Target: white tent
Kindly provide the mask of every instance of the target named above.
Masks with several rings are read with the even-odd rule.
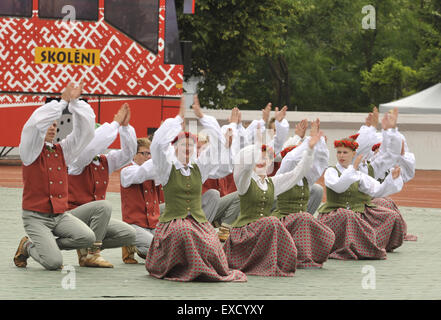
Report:
[[[414,94],[399,100],[383,104],[380,104],[380,112],[383,113],[397,107],[400,113],[413,114],[441,114],[441,83],[439,83],[422,91]]]

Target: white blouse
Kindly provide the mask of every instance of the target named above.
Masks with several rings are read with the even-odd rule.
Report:
[[[209,178],[220,178],[227,175],[231,170],[231,156],[228,149],[226,150],[224,143],[219,143],[218,134],[221,130],[217,121],[214,117],[206,115],[199,119],[200,122],[208,132],[210,142],[208,147],[205,148],[197,158],[196,143],[195,143],[193,155],[187,165],[181,164],[176,157],[174,147],[170,144],[173,140],[182,130],[183,119],[179,115],[174,118],[166,119],[154,135],[150,149],[153,163],[156,173],[156,183],[164,186],[167,184],[173,164],[185,176],[189,176],[191,172],[190,168],[193,168],[193,163],[197,164],[201,173],[203,183]]]
[[[338,162],[336,166],[342,175],[339,178],[338,173],[333,167],[329,167],[325,172],[324,178],[326,187],[338,193],[344,193],[354,182],[359,181],[359,191],[369,195],[375,198],[388,196],[392,194],[400,192],[403,186],[403,180],[400,175],[397,179],[393,179],[391,174],[381,183],[376,180],[365,173],[354,169],[355,168],[351,165],[347,168],[343,168]]]
[[[131,185],[136,184],[141,184],[148,180],[155,180],[155,172],[153,164],[152,159],[145,161],[141,166],[132,161],[132,165],[126,167],[121,170],[120,177],[121,184],[125,189]]]
[[[283,146],[289,134],[289,125],[288,120],[284,119],[281,121],[275,121],[275,127],[276,129],[273,137],[267,131],[266,142],[262,142],[273,148],[276,155],[283,150]],[[265,127],[265,122],[262,118],[261,120],[253,120],[250,125],[246,129],[246,137],[247,145],[255,143],[255,137],[257,130],[257,125],[260,124],[261,131],[264,132],[266,128]]]
[[[268,187],[267,184],[268,178],[262,179],[255,173],[254,168],[256,163],[261,156],[261,147],[256,145],[251,145],[241,150],[234,160],[234,179],[239,195],[243,195],[247,192],[251,182],[251,178],[255,180],[260,189],[266,191]],[[280,194],[290,189],[303,178],[310,169],[313,162],[313,149],[309,148],[303,152],[302,159],[292,171],[271,177],[274,185],[275,198]]]
[[[105,123],[95,130],[95,136],[85,149],[83,149],[75,161],[69,167],[67,172],[71,175],[78,175],[82,173],[85,167],[91,163],[96,155],[103,154],[114,141],[119,133],[121,145],[121,149],[110,151],[106,156],[108,163],[109,174],[129,163],[135,155],[137,150],[137,142],[135,130],[132,126],[120,126],[119,122],[114,121],[111,123]],[[98,165],[100,163],[92,162]]]
[[[53,100],[35,110],[25,124],[22,130],[19,148],[20,158],[25,166],[32,164],[40,154],[44,144],[44,140],[48,129],[54,122],[60,118],[64,109],[68,104],[68,109],[72,114],[73,130],[68,136],[59,143],[62,149],[66,164],[70,165],[78,155],[88,144],[93,139],[95,132],[95,115],[93,109],[85,101],[76,99],[69,103],[63,100],[59,101]]]
[[[325,170],[328,166],[329,160],[329,151],[327,147],[325,138],[321,137],[320,141],[315,145],[314,150],[314,160],[312,164],[311,169],[307,172],[305,176],[308,181],[309,189],[311,189],[313,185],[321,176]],[[289,152],[283,159],[280,167],[276,174],[276,176],[290,171],[294,169],[302,159],[303,152],[309,148],[309,143],[310,137],[307,137],[301,145],[294,149]],[[303,186],[303,180],[300,180],[296,185]]]

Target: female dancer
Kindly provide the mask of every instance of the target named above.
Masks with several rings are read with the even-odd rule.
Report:
[[[234,178],[240,198],[241,211],[238,219],[234,222],[229,236],[224,247],[230,267],[234,269],[239,269],[249,275],[276,276],[293,276],[296,269],[297,251],[293,238],[279,219],[271,215],[271,210],[275,197],[293,187],[306,173],[310,169],[313,158],[313,149],[320,138],[319,134],[311,138],[309,142],[309,148],[304,153],[303,158],[294,170],[269,178],[267,174],[270,170],[274,155],[273,149],[261,144],[261,135],[257,134],[258,144],[243,148],[234,160]]]
[[[213,174],[222,172],[221,167],[225,165],[230,170],[229,158],[219,164],[217,160],[218,143],[211,143],[196,159],[196,137],[188,132],[182,132],[182,127],[185,109],[184,98],[182,98],[180,113],[174,118],[167,119],[155,133],[150,149],[152,160],[156,173],[155,182],[163,186],[165,202],[165,208],[156,227],[155,236],[146,257],[146,268],[152,277],[181,281],[203,280],[208,281],[246,281],[246,276],[241,271],[229,269],[227,260],[215,230],[207,220],[201,206],[201,196],[202,184],[209,178],[216,178]],[[202,115],[196,95],[193,109],[200,122],[207,128],[211,126],[214,131],[220,130],[218,123],[213,117]],[[210,135],[211,141],[217,141],[218,136]],[[221,152],[229,157],[228,152]]]
[[[353,139],[346,138],[334,141],[334,145],[337,150],[337,158],[338,162],[335,167],[329,167],[325,172],[324,178],[326,187],[327,201],[319,210],[319,220],[329,227],[334,231],[336,238],[330,258],[345,260],[352,259],[386,259],[386,252],[398,247],[402,244],[404,230],[399,213],[383,207],[376,206],[370,202],[373,197],[383,197],[400,191],[403,185],[399,166],[395,167],[390,175],[381,183],[368,175],[358,170],[363,156],[358,156],[353,163],[358,145]]]
[[[297,250],[297,268],[313,268],[320,267],[326,261],[334,243],[335,237],[334,232],[328,227],[321,222],[314,218],[314,216],[306,211],[311,187],[320,178],[327,166],[329,158],[329,152],[326,143],[325,138],[321,137],[314,149],[314,160],[311,168],[295,186],[277,196],[276,209],[272,214],[279,218],[293,237]],[[276,175],[277,176],[293,170],[301,159],[300,157],[303,152],[308,146],[310,138],[309,136],[300,146],[287,153],[282,152],[282,158],[281,166]],[[319,129],[319,119],[311,123],[311,136],[317,136]]]

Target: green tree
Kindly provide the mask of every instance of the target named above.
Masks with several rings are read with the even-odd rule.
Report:
[[[203,76],[203,81],[200,85],[200,99],[203,104],[214,107],[229,108],[233,107],[240,103],[248,102],[246,96],[238,96],[234,94],[234,87],[240,85],[242,75],[256,73],[256,68],[252,62],[255,57],[261,57],[281,49],[285,44],[281,35],[286,32],[286,24],[273,22],[281,16],[289,13],[291,4],[289,0],[201,0],[197,2],[196,15],[182,15],[182,10],[178,7],[178,23],[181,31],[179,39],[192,41],[193,45],[192,52],[192,76]]]
[[[413,93],[412,88],[413,88],[416,75],[416,71],[409,67],[404,65],[398,60],[392,57],[388,57],[382,61],[377,63],[373,66],[371,71],[362,71],[362,90],[368,94],[371,103],[378,106],[378,104],[388,102]]]
[[[419,10],[422,22],[419,26],[419,31],[421,38],[420,50],[418,54],[417,62],[418,70],[418,89],[424,89],[441,81],[441,1],[439,0],[425,1],[421,0]]]

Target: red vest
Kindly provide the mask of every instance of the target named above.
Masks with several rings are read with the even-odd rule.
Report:
[[[207,179],[203,185],[202,186],[202,194],[204,194],[207,190],[211,189],[215,189],[219,191],[220,192],[220,196],[222,197],[227,194],[227,189],[226,182],[223,177],[219,179]]]
[[[68,179],[67,168],[61,146],[57,144],[50,151],[45,145],[37,159],[31,164],[27,166],[22,165],[23,184],[24,182],[23,193],[22,207],[24,210],[55,214],[64,213],[68,208]]]
[[[97,167],[93,162],[86,166],[81,174],[77,175],[68,175],[69,183],[69,197],[68,199],[69,211],[81,205],[97,200],[103,200],[105,199],[109,178],[108,163],[105,155],[100,155],[100,163]]]
[[[234,192],[237,191],[237,188],[235,184],[233,173],[232,173],[227,176],[223,178],[225,182],[226,187],[227,189],[226,194],[229,194]]]
[[[159,202],[161,204],[165,202],[164,196],[163,189],[162,185],[158,185],[160,186],[156,186]]]
[[[156,186],[153,180],[148,180],[141,184],[133,184],[126,188],[120,185],[121,193],[121,198],[122,220],[129,224],[134,224],[144,228],[154,229],[157,225],[160,214],[159,205],[159,200]]]

